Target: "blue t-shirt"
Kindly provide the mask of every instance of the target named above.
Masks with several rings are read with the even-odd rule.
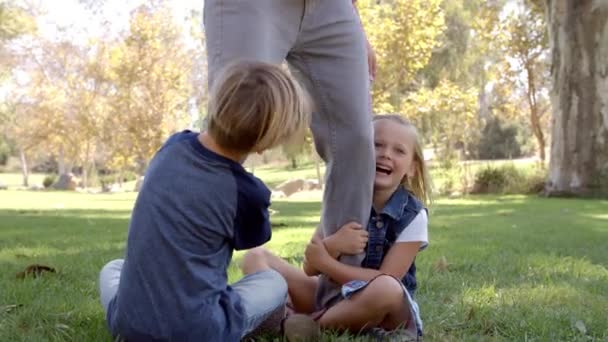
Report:
[[[124,262],[117,295],[110,303],[107,318],[110,331],[132,341],[172,340],[177,341],[239,341],[244,329],[243,311],[239,297],[227,283],[227,270],[234,250],[249,249],[267,242],[271,236],[268,209],[270,202],[270,192],[262,182],[246,171],[240,164],[206,149],[197,139],[197,133],[185,131],[171,137],[154,157],[150,164],[132,213]]]

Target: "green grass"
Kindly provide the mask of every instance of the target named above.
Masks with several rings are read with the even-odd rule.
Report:
[[[566,200],[518,196],[481,196],[455,200],[440,199],[431,212],[429,248],[420,254],[417,261],[420,287],[417,297],[425,324],[425,340],[436,341],[502,340],[569,341],[608,341],[608,247],[608,201]],[[97,195],[57,192],[0,191],[0,341],[109,341],[98,299],[97,286],[98,271],[106,261],[123,256],[129,216],[135,193]],[[318,219],[320,204],[316,199],[304,200],[275,201],[273,221],[286,225],[275,230],[269,247],[295,264],[299,264],[304,247]],[[34,262],[57,268],[57,274],[48,274],[36,279],[16,280],[15,274]],[[243,255],[237,253],[228,274],[233,282],[241,276],[235,264]],[[434,265],[443,256],[449,263],[447,270],[436,270]]]
[[[281,165],[279,166],[271,165],[255,167],[252,171],[249,167],[249,172],[253,171],[256,177],[263,179],[268,186],[272,188],[289,179],[317,179],[317,174],[313,162],[299,164],[297,169],[293,169],[288,165]],[[321,176],[323,176],[325,171],[325,166],[322,164],[320,168]]]
[[[23,186],[23,179],[22,174],[18,173],[0,173],[0,182],[6,185],[10,188],[15,188]],[[34,173],[29,175],[28,180],[30,185],[42,185],[45,174],[38,173]]]

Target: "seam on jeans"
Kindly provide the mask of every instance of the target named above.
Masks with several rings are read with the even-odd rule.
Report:
[[[220,20],[219,35],[220,39],[217,43],[217,49],[216,58],[218,63],[221,63],[222,53],[222,49],[224,38],[224,23],[225,5],[224,1],[220,1],[220,5],[219,22]],[[213,77],[216,78],[217,74]],[[214,71],[217,73],[218,70]]]
[[[327,102],[327,98],[324,91],[322,91],[322,87],[318,78],[313,68],[311,68],[308,58],[304,55],[301,56],[303,64],[308,72],[308,73],[318,95],[319,101],[319,108],[327,124],[329,132],[329,151],[332,164],[335,169],[337,166],[335,155],[337,153],[336,148],[336,136],[335,123],[331,116],[328,113]],[[332,229],[336,227],[324,227],[324,230],[329,229],[334,230]]]

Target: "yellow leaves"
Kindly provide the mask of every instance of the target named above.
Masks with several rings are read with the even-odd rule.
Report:
[[[189,77],[192,71],[192,57],[188,55],[181,40],[181,34],[171,20],[170,10],[162,6],[154,11],[144,8],[134,12],[130,22],[130,33],[111,57],[112,82],[116,90],[109,114],[117,124],[125,128],[121,135],[112,134],[115,125],[106,126],[111,131],[106,134],[106,142],[111,148],[113,157],[118,163],[137,159],[138,165],[145,164],[171,132],[181,129],[188,116],[187,107],[188,99],[192,91]],[[130,155],[135,159],[125,157]]]
[[[386,112],[398,109],[400,97],[406,93],[407,87],[412,81],[416,72],[426,66],[431,56],[433,48],[437,46],[439,36],[445,28],[444,16],[440,6],[441,0],[398,0],[378,3],[374,0],[361,0],[357,2],[362,21],[369,39],[376,52],[378,59],[378,76],[373,88],[374,108],[375,112]]]
[[[442,146],[448,150],[452,150],[457,142],[467,143],[473,141],[475,136],[479,131],[480,122],[477,117],[477,93],[475,89],[463,89],[450,81],[444,80],[434,89],[422,88],[404,99],[401,104],[400,112],[413,121],[422,133],[431,139],[431,143],[435,146]]]

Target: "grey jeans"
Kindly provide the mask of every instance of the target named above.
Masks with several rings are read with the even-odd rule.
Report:
[[[243,336],[253,331],[278,309],[283,308],[287,298],[287,285],[285,279],[277,272],[273,270],[265,270],[244,276],[243,278],[231,285],[234,291],[240,295],[241,299],[241,303],[245,313],[246,321],[246,327]],[[109,262],[102,269],[99,276],[100,298],[101,303],[106,314],[110,302],[117,292],[120,281],[120,276],[124,260],[118,259]]]
[[[316,103],[311,124],[316,150],[326,163],[326,185],[324,193],[321,223],[325,236],[333,234],[344,224],[350,221],[359,222],[365,227],[369,218],[371,207],[373,180],[375,170],[368,67],[364,33],[357,15],[350,0],[204,0],[204,23],[208,56],[209,84],[213,83],[218,71],[227,63],[237,60],[255,60],[273,63],[280,63],[286,60],[293,74],[297,76],[308,89]],[[323,306],[329,298],[338,294],[338,287],[322,275],[317,305]],[[359,266],[364,254],[344,257],[341,262]]]

